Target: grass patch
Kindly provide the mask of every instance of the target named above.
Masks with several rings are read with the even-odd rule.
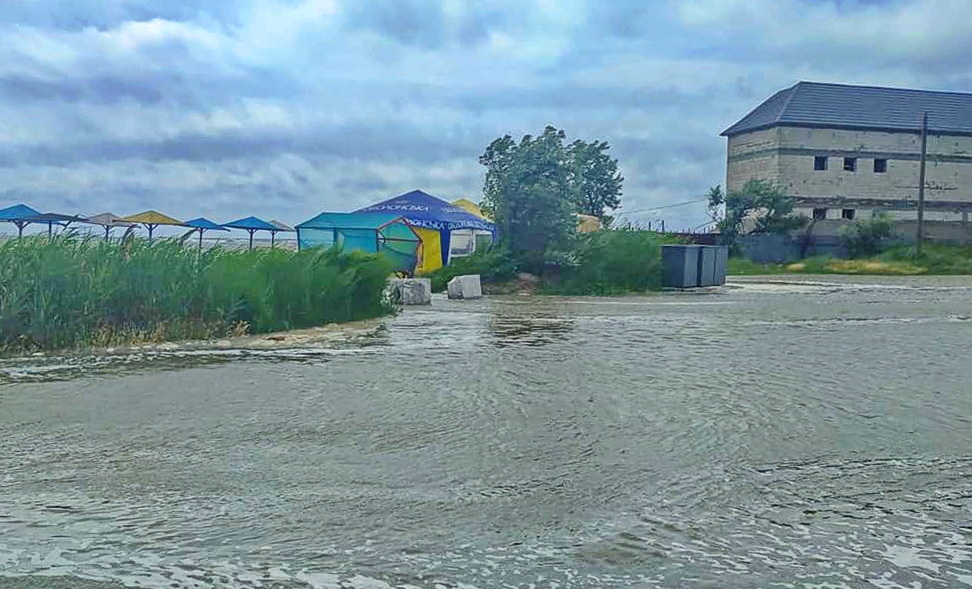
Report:
[[[167,239],[152,243],[138,239],[119,244],[70,234],[51,238],[43,236],[9,240],[0,244],[0,353],[120,345],[182,339],[216,338],[247,333],[265,333],[382,316],[394,310],[383,294],[391,266],[380,256],[317,249],[298,252],[280,249],[242,251],[214,248],[200,252]]]
[[[899,246],[893,247],[878,255],[868,258],[843,260],[826,257],[814,257],[790,264],[759,264],[740,258],[729,259],[728,274],[737,276],[754,275],[773,275],[797,273],[812,274],[891,275],[972,275],[972,247],[937,244],[925,244],[922,249],[922,254],[918,257],[914,246]]]
[[[916,255],[916,250],[914,246],[899,246],[891,248],[876,257],[879,261],[912,263],[925,268],[928,274],[943,275],[959,275],[972,274],[972,246],[959,246],[927,243],[923,245],[921,257]]]
[[[799,262],[787,264],[760,264],[742,259],[729,259],[728,274],[737,276],[756,275],[812,274],[882,275],[914,275],[927,273],[927,268],[907,261],[893,261],[874,259],[843,260],[824,256],[803,259]]]

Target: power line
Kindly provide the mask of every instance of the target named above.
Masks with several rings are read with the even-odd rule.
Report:
[[[619,213],[619,216],[641,213],[674,208],[707,201],[709,198],[703,198],[699,199],[695,199],[662,206],[648,208],[629,211],[623,211]]]

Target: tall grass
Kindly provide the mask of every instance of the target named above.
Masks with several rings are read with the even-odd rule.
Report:
[[[381,316],[393,310],[382,294],[391,268],[383,257],[358,253],[342,254],[332,250],[289,251],[280,249],[239,251],[217,248],[201,251],[171,241],[132,240],[121,244],[70,234],[64,236],[23,238],[0,243],[0,352],[116,345],[145,341],[221,337],[240,332],[263,333]]]
[[[649,231],[633,229],[599,231],[578,235],[572,253],[572,263],[562,268],[559,279],[544,283],[543,291],[553,294],[588,295],[608,295],[658,290],[662,287],[663,272],[660,246],[671,243],[678,243],[677,238]]]
[[[557,263],[548,263],[541,278],[540,293],[563,295],[612,295],[661,289],[662,282],[661,245],[681,243],[677,237],[631,228],[605,230],[577,235],[568,251],[562,253]],[[517,276],[518,266],[511,254],[499,244],[490,248],[453,261],[449,265],[425,276],[431,278],[433,291],[441,292],[452,277],[465,274],[479,274],[485,284],[494,284],[512,280]]]

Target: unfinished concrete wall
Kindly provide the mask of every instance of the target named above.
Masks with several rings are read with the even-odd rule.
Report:
[[[777,128],[736,135],[728,138],[728,153],[726,191],[739,190],[749,180],[753,179],[770,181],[776,183],[780,183],[780,158],[779,154],[780,134]]]
[[[867,131],[816,129],[780,127],[778,147],[781,185],[793,196],[834,198],[916,199],[918,187],[920,140],[917,134]],[[931,200],[972,202],[972,137],[929,135],[926,174],[926,199]],[[814,156],[827,157],[827,170],[814,170]],[[844,158],[854,158],[856,170],[844,170]],[[875,159],[886,161],[886,172],[875,171]]]

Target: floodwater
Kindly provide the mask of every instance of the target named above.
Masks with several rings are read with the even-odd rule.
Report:
[[[972,587],[972,278],[816,278],[783,284],[743,278],[719,292],[605,299],[512,297],[465,303],[436,299],[432,308],[407,310],[375,334],[337,345],[271,350],[173,350],[83,358],[32,358],[0,361],[0,586],[20,588],[217,587],[341,588],[804,587]]]

